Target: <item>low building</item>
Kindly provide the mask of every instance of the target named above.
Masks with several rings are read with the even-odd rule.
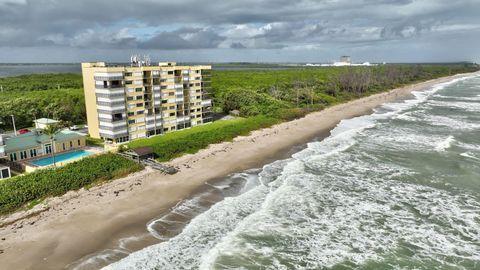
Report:
[[[3,179],[10,178],[11,176],[11,172],[9,167],[4,165],[1,165],[0,163],[0,180]]]
[[[351,61],[351,57],[349,56],[341,56],[340,58],[340,62],[346,63],[349,64],[353,63]]]
[[[54,143],[53,145],[48,135],[44,133],[42,129],[36,129],[31,132],[12,137],[3,137],[3,151],[6,158],[11,161],[19,161],[31,159],[51,154],[52,152],[56,153],[68,151],[75,149],[81,148],[86,146],[86,135],[84,134],[72,131],[66,129],[58,132],[54,137]]]
[[[55,124],[57,124],[59,121],[53,119],[45,118],[42,118],[34,120],[35,126],[35,128],[40,129],[44,129],[49,126]]]
[[[154,152],[153,148],[149,146],[144,146],[146,147],[143,147],[132,149],[127,150],[124,154],[130,157],[131,159],[136,160],[139,162],[142,160],[151,158],[152,160],[154,157]]]

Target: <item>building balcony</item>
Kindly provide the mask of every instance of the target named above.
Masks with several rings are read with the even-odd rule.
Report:
[[[203,105],[201,106],[211,106],[212,105],[212,101],[210,100],[202,100],[201,104]]]
[[[115,85],[108,85],[106,86],[102,84],[103,85],[100,85],[96,84],[95,87],[97,89],[124,89],[124,85],[123,84]]]
[[[111,81],[122,80],[125,78],[122,76],[94,76],[94,80],[99,81]]]

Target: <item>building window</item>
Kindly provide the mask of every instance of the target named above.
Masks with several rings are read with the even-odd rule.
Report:
[[[37,152],[36,149],[30,149],[30,156],[32,157],[36,157],[37,156]]]
[[[65,152],[66,148],[65,143],[62,143],[63,152],[64,150]]]
[[[129,120],[128,123],[131,124],[135,124],[135,120]]]
[[[73,148],[73,141],[70,141],[70,148]]]
[[[118,114],[113,114],[112,117],[112,121],[118,121],[123,120],[123,118],[122,113],[116,113]]]
[[[82,145],[81,144],[81,140],[78,140],[78,146]]]
[[[20,154],[20,159],[26,159],[27,157],[27,152],[25,151],[21,151]]]
[[[9,169],[3,169],[0,173],[0,179],[5,178],[7,178],[11,177]]]
[[[16,161],[17,160],[17,156],[16,153],[11,153],[10,156],[10,160],[12,161]]]
[[[52,152],[52,145],[50,144],[46,144],[45,147],[45,154],[51,154]]]

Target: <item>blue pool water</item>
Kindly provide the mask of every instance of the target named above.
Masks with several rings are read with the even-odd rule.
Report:
[[[78,150],[76,151],[70,152],[62,154],[56,155],[55,158],[55,162],[57,163],[79,158],[91,155],[94,153],[83,150]],[[50,156],[48,157],[36,160],[29,162],[37,166],[47,166],[53,164],[53,158]]]

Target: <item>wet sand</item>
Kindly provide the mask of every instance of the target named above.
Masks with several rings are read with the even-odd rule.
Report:
[[[306,143],[318,136],[326,135],[340,120],[370,113],[372,109],[384,103],[407,97],[412,91],[425,89],[433,85],[466,75],[456,75],[407,86],[353,101],[310,114],[303,118],[253,132],[248,136],[238,137],[232,142],[213,145],[192,155],[188,155],[172,160],[171,165],[180,167],[180,172],[174,175],[165,175],[149,169],[92,189],[68,193],[61,197],[47,200],[46,205],[37,207],[35,215],[15,221],[22,213],[1,218],[0,223],[9,224],[0,227],[0,258],[3,269],[61,269],[87,255],[115,245],[119,239],[133,235],[145,234],[146,223],[169,209],[180,201],[191,196],[205,185],[205,182],[224,177],[229,174],[251,168],[260,167],[274,160],[284,157],[294,146]],[[136,250],[159,241],[150,237],[140,243]]]

